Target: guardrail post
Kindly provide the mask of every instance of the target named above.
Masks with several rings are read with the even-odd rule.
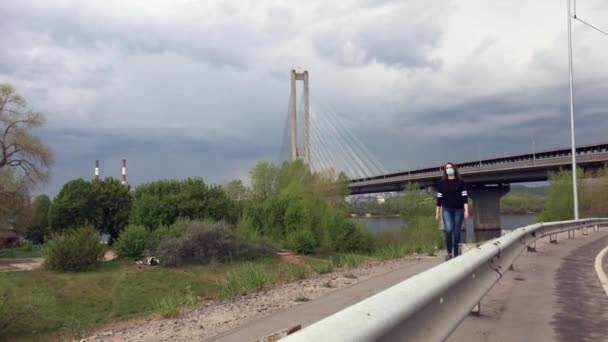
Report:
[[[533,243],[527,246],[527,251],[530,252],[534,252],[538,251],[536,249],[536,241],[533,242]]]
[[[568,238],[571,239],[575,239],[575,233],[574,229],[570,229],[569,231],[568,229]]]
[[[588,235],[588,228],[587,226],[583,226],[582,229],[582,235]]]
[[[550,234],[549,237],[550,241],[548,242],[555,244],[557,244],[557,234]]]
[[[476,316],[480,316],[481,310],[481,304],[479,301],[476,306],[471,310],[470,314]]]
[[[595,225],[594,226],[594,232],[599,232],[599,228],[597,224]]]

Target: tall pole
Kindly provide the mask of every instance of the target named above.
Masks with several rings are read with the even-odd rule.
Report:
[[[291,116],[291,160],[294,161],[297,159],[297,133],[296,110],[296,71],[291,69],[291,81],[290,102],[289,107],[291,113],[290,118]]]
[[[95,180],[99,180],[99,160],[96,160],[95,169]]]
[[[571,9],[570,0],[566,0],[567,2],[568,37],[568,46],[569,68],[570,101],[570,114],[571,136],[572,173],[573,183],[573,191],[574,213],[574,219],[578,220],[579,218],[578,193],[577,186],[576,152],[575,141],[574,116],[573,91],[573,75],[572,48],[571,25]]]
[[[122,161],[122,183],[123,185],[127,184],[126,167],[126,161],[124,158]]]
[[[479,140],[477,143],[478,151],[479,167],[481,167],[482,166],[481,155],[480,145]]]

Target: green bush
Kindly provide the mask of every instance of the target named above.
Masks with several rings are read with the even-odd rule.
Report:
[[[391,231],[384,231],[375,237],[377,246],[381,246],[376,254],[383,259],[387,259],[394,258],[413,253],[426,253],[430,255],[434,255],[437,248],[441,249],[444,248],[445,242],[443,232],[437,228],[437,224],[432,217],[415,217],[407,227],[403,227],[399,230]]]
[[[35,247],[33,243],[30,241],[24,241],[19,244],[19,248],[24,251],[27,252],[29,252],[34,251]]]
[[[64,271],[79,271],[88,270],[97,265],[104,255],[104,247],[100,242],[99,236],[96,230],[90,226],[73,230],[69,230],[60,235],[54,235],[47,245],[45,252],[46,258],[44,262],[44,267],[51,270]]]
[[[150,237],[150,233],[144,226],[138,225],[130,225],[120,233],[118,240],[114,244],[114,249],[119,258],[137,258],[141,257],[148,243]]]
[[[260,234],[253,226],[252,218],[245,213],[239,221],[237,225],[237,233],[242,237],[248,240],[252,241],[260,239]]]
[[[170,226],[163,226],[159,227],[155,230],[150,233],[146,249],[148,251],[155,251],[163,240],[166,240],[178,237],[179,235],[175,225]],[[144,250],[144,254],[146,253]]]
[[[351,221],[345,221],[342,226],[342,230],[336,242],[336,248],[338,251],[349,252],[347,251],[367,253],[374,251],[375,247],[375,239],[373,233],[367,229],[356,223]]]
[[[317,246],[317,243],[311,231],[307,229],[303,229],[293,232],[290,236],[290,241],[289,245],[293,246],[297,253],[302,254],[312,254]]]
[[[196,179],[174,180],[162,180],[139,185],[133,192],[134,201],[130,219],[132,224],[141,224],[152,230],[164,225],[173,225],[179,217],[185,217],[196,219],[210,218],[217,221],[222,220],[235,224],[239,214],[239,209],[234,201],[230,199],[220,187],[207,185],[201,178]]]
[[[161,241],[161,242],[155,251],[156,256],[158,257],[162,265],[167,266],[176,266],[181,265],[185,263],[185,257],[183,254],[183,241],[180,239],[174,238]]]
[[[238,236],[232,227],[223,223],[205,223],[193,221],[188,223],[184,223],[184,233],[178,237],[168,239],[161,241],[156,251],[156,254],[163,265],[172,266],[176,266],[187,263],[207,263],[213,261],[246,260],[250,260],[260,256],[267,255],[272,252],[271,246],[259,243],[249,242]]]

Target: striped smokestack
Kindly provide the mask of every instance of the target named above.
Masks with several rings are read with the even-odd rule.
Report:
[[[126,161],[124,158],[122,161],[122,184],[126,184],[127,183],[126,170]]]
[[[95,180],[99,180],[99,160],[96,160],[95,167]]]

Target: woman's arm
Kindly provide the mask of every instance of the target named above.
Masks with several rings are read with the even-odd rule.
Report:
[[[436,216],[436,220],[439,221],[441,216],[441,211],[443,195],[442,187],[442,183],[441,182],[438,186],[437,195],[437,201]]]
[[[467,184],[462,181],[461,182],[461,196],[463,201],[464,209],[464,218],[467,219],[469,218],[468,203],[468,193],[466,185]]]

